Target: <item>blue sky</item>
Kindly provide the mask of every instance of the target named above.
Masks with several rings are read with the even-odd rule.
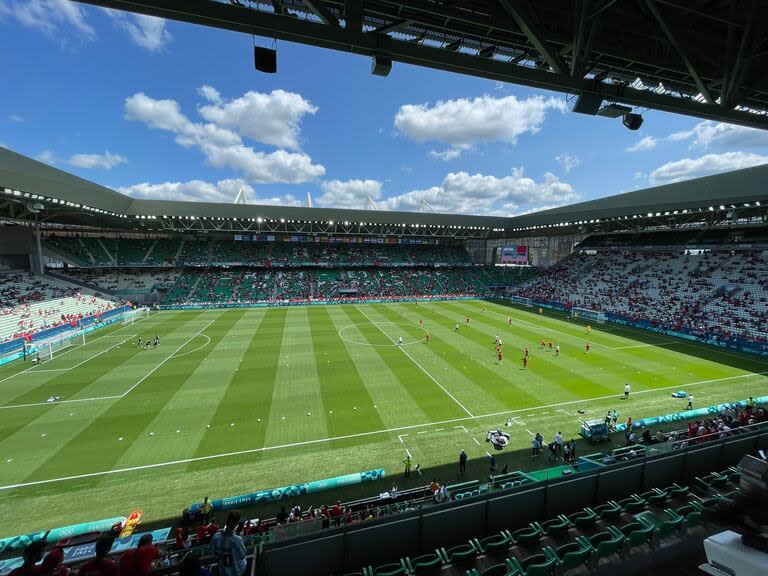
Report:
[[[647,110],[641,131],[628,132],[619,121],[570,113],[566,96],[395,63],[388,78],[371,76],[368,58],[281,42],[278,46],[278,75],[260,74],[253,69],[251,36],[114,12],[62,0],[3,0],[0,4],[0,63],[6,88],[0,92],[0,145],[136,197],[230,202],[243,187],[250,202],[303,205],[309,192],[315,205],[364,208],[369,196],[380,209],[418,210],[424,201],[440,212],[510,215],[604,196],[625,191],[768,162],[768,133]],[[256,38],[258,45],[269,46],[271,41]]]

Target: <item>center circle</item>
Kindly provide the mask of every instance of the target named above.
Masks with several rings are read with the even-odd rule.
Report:
[[[348,342],[360,345],[376,347],[390,347],[397,346],[397,339],[401,334],[394,335],[390,334],[385,328],[382,328],[383,325],[401,325],[410,328],[419,328],[426,336],[427,332],[423,327],[418,327],[408,322],[380,321],[382,322],[367,322],[351,324],[341,328],[338,332],[340,338]],[[366,340],[362,334],[357,333],[350,336],[343,334],[348,330],[358,326],[371,326],[375,328],[389,339],[390,343],[375,344]],[[425,341],[425,336],[420,339],[415,339],[406,333],[402,334],[403,340],[403,346],[417,344]]]

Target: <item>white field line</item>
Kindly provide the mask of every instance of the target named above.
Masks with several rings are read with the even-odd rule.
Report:
[[[686,341],[681,339],[679,340],[672,340],[651,344],[642,344],[632,345],[613,347],[609,347],[610,349],[615,350],[632,349],[636,348],[653,347],[660,347],[684,343]]]
[[[109,333],[88,341],[84,344],[65,351],[58,355],[55,359],[58,359],[67,354],[76,350],[78,350],[103,338],[110,337],[123,330],[149,318],[150,317],[143,318],[131,325],[125,326]],[[1,383],[32,370],[36,366],[30,366],[30,367],[17,373],[11,375],[1,380],[0,383]],[[69,370],[67,367],[60,370]]]
[[[481,445],[479,441],[475,438],[472,438],[475,443],[479,446]]]
[[[207,339],[207,342],[196,348],[187,352],[182,353],[177,355],[176,358],[182,357],[196,352],[204,348],[209,345],[211,341],[210,337],[204,334],[198,334],[203,337]]]
[[[113,395],[85,398],[65,400],[61,400],[50,402],[43,402],[23,404],[16,404],[0,406],[0,410],[51,405],[107,400],[123,398],[133,390],[153,373],[169,360],[175,356],[175,354],[200,333],[198,332],[178,348],[155,367],[124,393],[117,395]],[[122,342],[100,352],[88,360],[101,354],[121,344]],[[200,332],[209,327],[215,320],[211,320]],[[87,361],[86,360],[75,366],[76,367]],[[128,337],[124,342],[133,337]]]
[[[467,413],[470,418],[475,416],[452,394],[439,382],[417,361],[402,347],[398,346],[399,349],[439,387],[463,410]],[[355,304],[355,308],[362,314],[388,338],[396,345],[396,341],[388,334],[374,321],[362,310]]]
[[[82,474],[78,475],[0,486],[0,491],[39,485],[138,471],[224,458],[258,453],[337,441],[414,429],[455,423],[529,411],[535,409],[554,407],[616,398],[618,394],[607,396],[597,397],[530,408],[526,408],[469,417],[463,417],[423,424],[416,424],[393,428],[311,440],[287,444],[268,446],[237,451],[157,463]],[[672,389],[755,376],[765,376],[768,372],[760,372],[709,380],[633,392],[632,396]],[[527,428],[529,435],[534,436]]]
[[[411,458],[412,458],[412,456],[408,449],[405,450],[405,451],[408,457]]]
[[[216,321],[216,319],[212,320],[196,333],[188,339],[172,353],[156,366],[125,392],[122,394],[122,398],[126,396],[142,383],[150,376],[172,358],[192,340],[209,327]]]

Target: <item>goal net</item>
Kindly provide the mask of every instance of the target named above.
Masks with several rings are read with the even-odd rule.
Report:
[[[142,319],[148,318],[149,314],[149,309],[145,307],[141,307],[134,310],[130,310],[124,313],[122,320],[122,325],[129,325],[134,323]]]
[[[75,332],[77,333],[64,334],[44,340],[32,342],[35,352],[41,361],[47,361],[52,359],[63,350],[74,345],[85,345],[85,332]]]
[[[596,311],[584,308],[573,307],[571,310],[571,317],[574,318],[581,319],[594,322],[598,324],[604,324],[606,320],[605,312]]]
[[[527,307],[533,307],[533,303],[531,298],[522,297],[514,295],[510,297],[511,302],[517,304]]]

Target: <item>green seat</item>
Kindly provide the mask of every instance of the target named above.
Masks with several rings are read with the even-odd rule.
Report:
[[[513,564],[512,560],[506,560],[504,563],[493,565],[481,571],[475,569],[471,569],[466,572],[466,576],[519,576],[521,573]]]
[[[442,555],[438,551],[426,554],[413,558],[406,557],[404,560],[410,574],[432,574],[438,572],[445,563]]]
[[[640,495],[648,504],[655,505],[661,504],[667,500],[670,496],[666,492],[657,488],[655,488]]]
[[[588,540],[581,535],[573,542],[556,548],[555,551],[559,559],[558,569],[562,572],[579,567],[587,565],[591,556],[593,549]]]
[[[617,518],[621,514],[623,510],[621,506],[614,501],[609,501],[601,505],[594,508],[594,512],[596,513],[598,518],[608,520]]]
[[[673,484],[665,490],[669,495],[671,497],[679,497],[688,494],[689,490],[689,486],[681,486],[677,484]]]
[[[408,573],[408,569],[404,560],[400,560],[399,562],[387,564],[369,569],[369,574],[372,576],[406,576]]]
[[[518,562],[514,557],[510,559],[513,566],[521,576],[546,576],[552,574],[559,561],[555,552],[550,547],[545,547],[540,554],[536,554]]]
[[[736,467],[731,467],[726,470],[722,473],[727,477],[729,481],[734,482],[738,482],[741,477],[741,473]]]
[[[476,539],[474,541],[475,546],[483,553],[488,554],[492,554],[495,552],[506,552],[513,540],[513,539],[510,533],[506,531],[499,532],[501,533],[491,535],[480,540]]]
[[[560,515],[557,517],[539,524],[547,536],[557,536],[566,533],[571,527],[571,521],[564,515]]]
[[[577,528],[585,528],[593,526],[597,520],[597,514],[590,508],[584,508],[583,510],[572,514],[568,517],[569,521]]]
[[[629,497],[619,501],[618,504],[624,512],[631,513],[637,512],[645,508],[647,502],[639,496],[634,494]]]
[[[653,536],[656,527],[651,523],[638,521],[630,523],[622,527],[621,530],[625,537],[625,544],[630,548],[636,548],[645,544],[649,544]]]
[[[679,508],[674,512],[683,518],[683,527],[689,528],[701,524],[703,521],[703,516],[700,509],[697,508],[691,504]]]
[[[475,559],[479,555],[479,550],[471,540],[470,542],[456,546],[447,549],[443,548],[439,549],[438,553],[442,554],[445,563],[449,563],[464,562]]]
[[[543,532],[540,526],[536,523],[532,523],[527,527],[522,528],[511,533],[511,535],[515,544],[524,544],[536,541],[542,536]]]
[[[607,530],[599,533],[591,537],[589,541],[593,548],[593,559],[598,560],[601,558],[609,558],[614,555],[619,553],[623,542],[625,538],[622,532],[610,525]]]

